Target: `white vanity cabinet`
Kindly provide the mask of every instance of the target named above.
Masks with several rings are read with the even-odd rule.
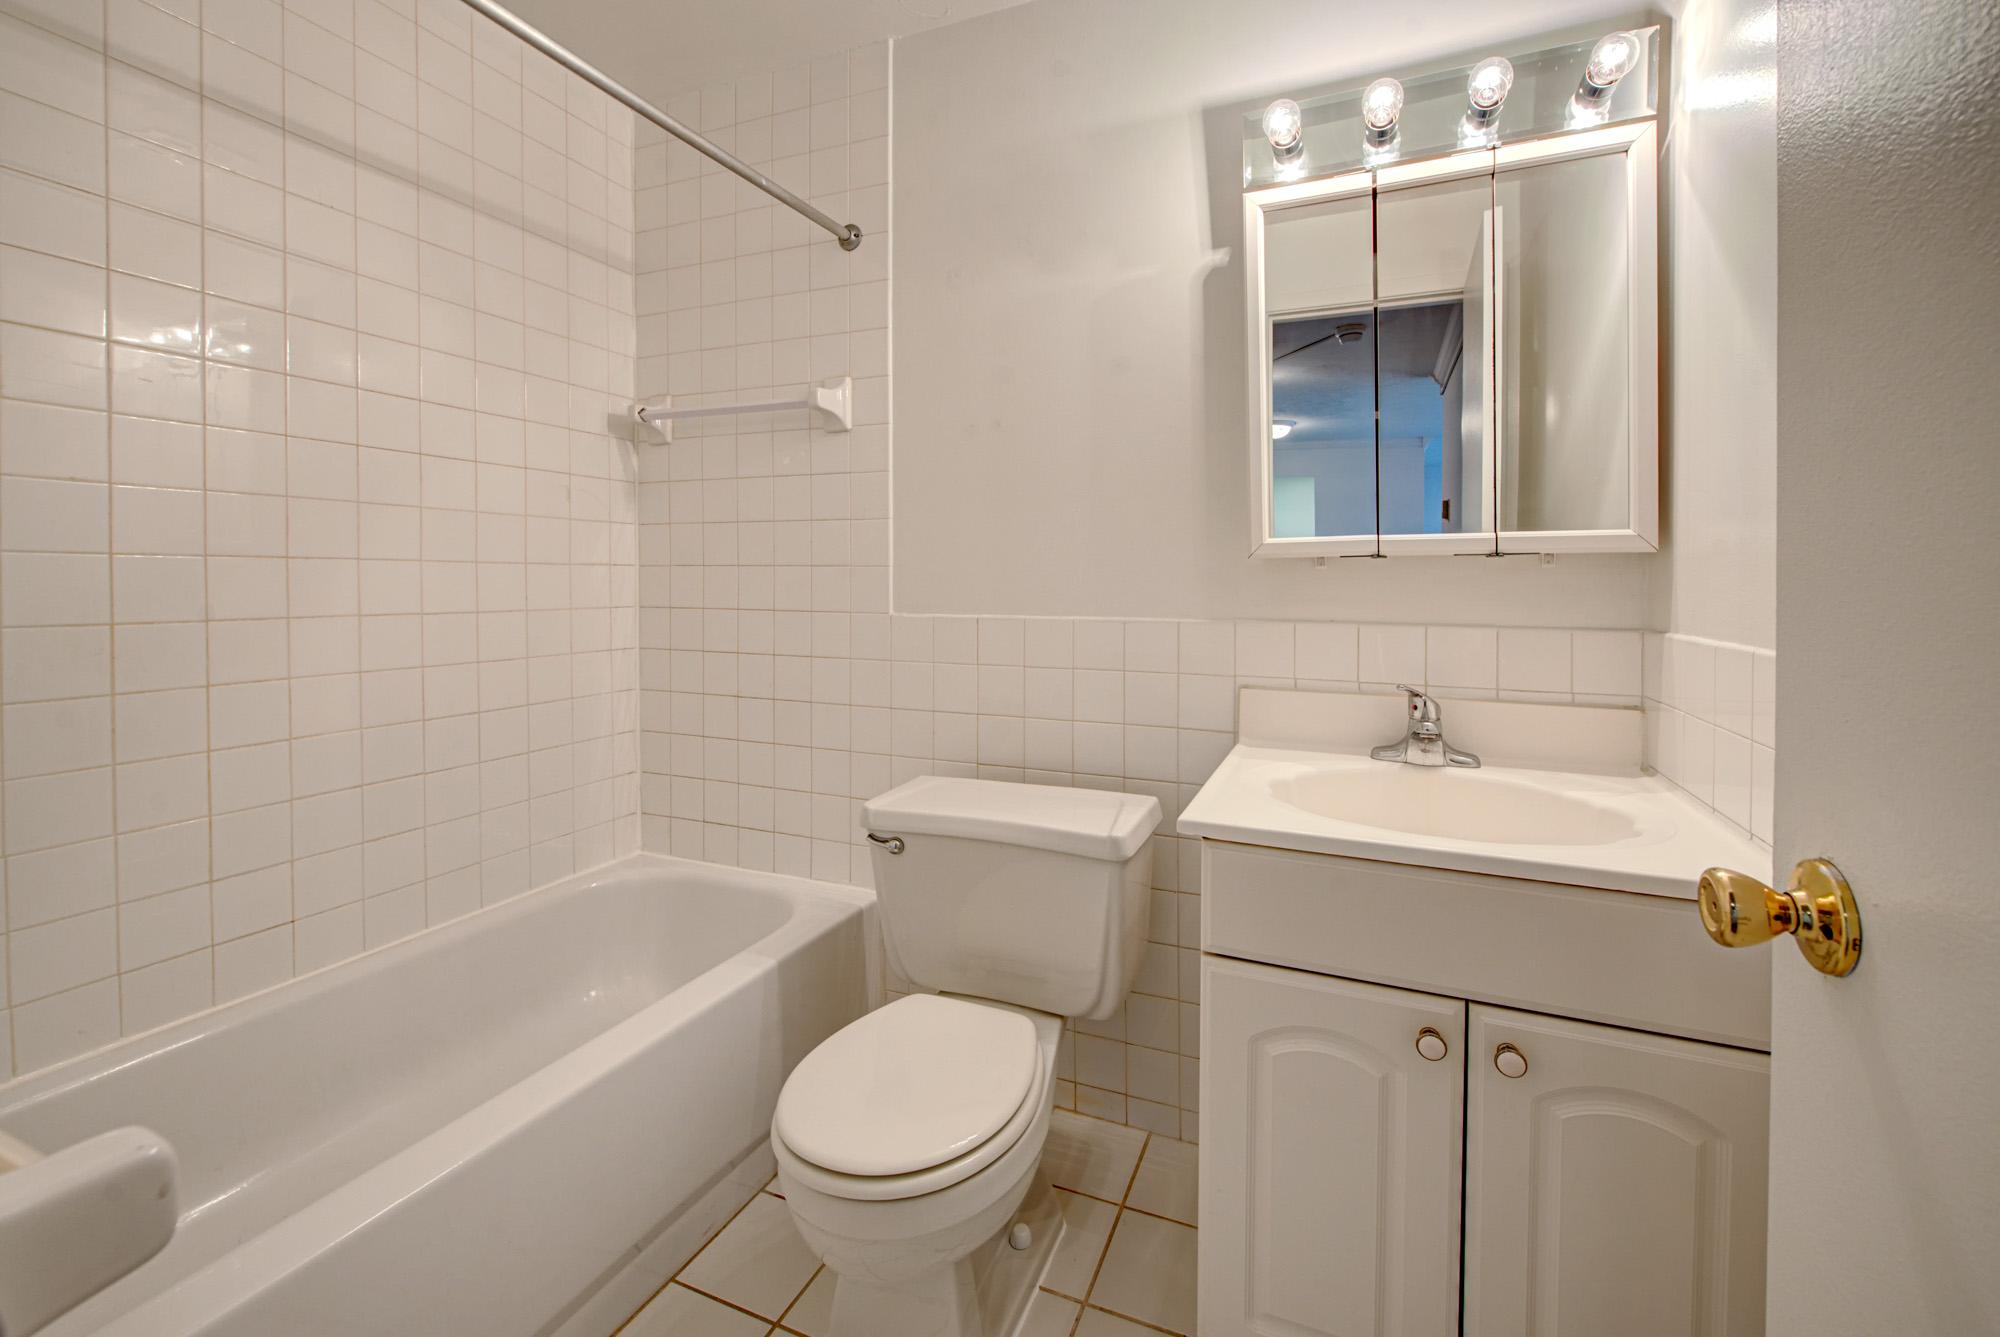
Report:
[[[1498,1008],[1473,1006],[1469,1024],[1465,1201],[1464,1337],[1525,1337],[1529,1334],[1617,1334],[1621,1337],[1735,1337],[1762,1331],[1770,1065],[1765,1056],[1712,1045]],[[1495,1067],[1494,1054],[1509,1044],[1526,1070],[1510,1078]]]
[[[1561,1337],[1754,1337],[1763,1327],[1768,1058],[1747,1045],[1767,1044],[1768,993],[1733,954],[1706,952],[1692,905],[1660,898],[1208,841],[1204,842],[1200,1326],[1202,1336]]]
[[[1200,1285],[1203,1333],[1344,1334],[1447,1333],[1457,1324],[1466,1005],[1461,1001],[1209,956],[1203,963],[1205,1082],[1224,1095],[1203,1111],[1202,1217],[1203,1268]],[[1427,1030],[1438,1060],[1426,1059],[1416,1046]]]

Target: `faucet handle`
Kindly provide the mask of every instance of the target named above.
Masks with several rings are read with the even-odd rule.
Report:
[[[1408,706],[1416,723],[1436,723],[1440,721],[1441,716],[1437,703],[1422,690],[1403,684],[1397,684],[1399,690],[1406,692],[1409,697]]]

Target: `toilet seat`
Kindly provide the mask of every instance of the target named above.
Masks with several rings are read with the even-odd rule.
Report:
[[[1005,1155],[1028,1132],[1047,1097],[1053,1051],[1044,1045],[1035,1013],[1008,1005],[941,995],[912,995],[864,1017],[825,1042],[797,1066],[781,1094],[772,1127],[772,1148],[790,1173],[828,1196],[857,1201],[885,1201],[920,1196],[958,1184]],[[880,1173],[858,1173],[845,1166],[883,1166]]]

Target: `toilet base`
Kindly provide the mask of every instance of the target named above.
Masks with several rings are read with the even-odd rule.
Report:
[[[894,1285],[858,1279],[837,1272],[830,1337],[1015,1337],[1065,1228],[1059,1201],[1039,1167],[1020,1205],[996,1234],[964,1258]],[[1026,1224],[1033,1240],[1026,1250],[1013,1249],[1010,1237],[1017,1224]]]

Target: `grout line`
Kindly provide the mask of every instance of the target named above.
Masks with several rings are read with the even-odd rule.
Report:
[[[805,1294],[826,1268],[823,1262],[808,1278],[806,1282],[782,1310],[774,1323],[781,1324],[795,1310]]]
[[[711,1244],[756,1200],[757,1195],[753,1194],[749,1200],[726,1220],[709,1236],[702,1243],[676,1273],[652,1293],[613,1333],[610,1337],[617,1337],[634,1318],[663,1293],[666,1289],[677,1281],[680,1273],[685,1271],[701,1254]]]
[[[676,1285],[723,1305],[728,1308],[745,1314],[767,1324],[775,1325],[775,1321],[767,1316],[760,1314],[741,1305],[677,1279],[668,1283],[669,1286]]]

